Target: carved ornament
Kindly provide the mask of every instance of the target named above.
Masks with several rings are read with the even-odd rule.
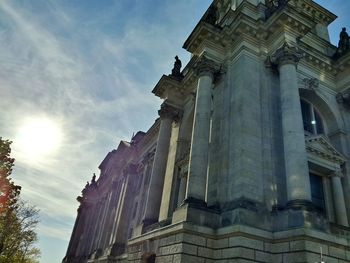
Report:
[[[199,77],[203,75],[210,75],[213,79],[214,74],[220,69],[219,65],[215,62],[209,59],[204,56],[201,56],[197,61],[194,66],[195,71]]]
[[[180,119],[182,116],[182,110],[181,110],[170,105],[166,102],[165,102],[163,103],[162,104],[160,110],[159,109],[158,113],[161,119],[166,118],[171,119],[176,121]]]
[[[343,92],[338,93],[336,97],[338,103],[340,103],[344,104],[349,107],[350,107],[350,88],[348,89]]]
[[[304,78],[303,81],[305,89],[313,91],[316,91],[318,89],[319,85],[319,80],[315,78]]]
[[[275,52],[271,57],[271,62],[279,66],[279,67],[286,64],[290,64],[297,65],[297,64],[303,56],[302,52],[297,47],[289,45],[288,43],[284,43],[284,45]]]

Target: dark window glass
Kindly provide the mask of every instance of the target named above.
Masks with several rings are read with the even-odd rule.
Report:
[[[312,134],[323,134],[324,130],[321,117],[320,115],[314,107],[309,103],[303,100],[300,101],[301,105],[302,114],[304,130]]]
[[[324,131],[321,118],[317,111],[315,109],[314,111],[315,116],[316,128],[317,134],[323,134],[324,132]]]
[[[310,174],[311,193],[312,201],[316,208],[323,212],[325,211],[325,206],[324,193],[323,188],[322,177],[314,174]]]
[[[303,122],[304,130],[308,132],[313,133],[312,121],[311,116],[311,111],[310,104],[302,100],[301,101],[301,106]]]

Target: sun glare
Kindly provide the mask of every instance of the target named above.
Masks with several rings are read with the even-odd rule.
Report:
[[[43,158],[48,155],[54,153],[59,147],[61,143],[62,137],[62,133],[59,126],[53,121],[49,119],[43,118],[36,119],[30,119],[23,123],[19,130],[17,141],[20,152],[24,154],[25,158],[30,160],[34,160],[38,158]]]

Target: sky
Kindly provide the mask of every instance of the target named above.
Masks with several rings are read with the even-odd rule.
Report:
[[[116,148],[120,140],[130,141],[132,134],[140,130],[147,131],[156,118],[161,101],[150,92],[163,74],[169,74],[173,66],[175,54],[179,56],[185,65],[191,56],[181,46],[209,5],[212,0],[4,0],[0,1],[0,137],[12,140],[12,156],[16,159],[13,177],[15,183],[22,186],[22,198],[40,209],[40,222],[37,229],[39,237],[38,247],[42,250],[41,263],[51,263],[60,262],[65,254],[78,207],[77,197],[93,173],[99,174],[98,167],[108,152]],[[337,43],[340,30],[344,26],[350,27],[348,16],[350,12],[350,0],[320,0],[316,1],[340,17],[330,27],[330,33],[333,44]]]

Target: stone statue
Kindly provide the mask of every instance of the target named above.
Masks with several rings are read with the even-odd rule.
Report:
[[[210,24],[215,25],[217,20],[217,9],[215,5],[211,5],[209,9],[206,17],[205,20],[207,22]]]
[[[96,183],[96,175],[94,172],[93,175],[91,182],[92,184],[95,183]]]
[[[344,54],[350,50],[350,41],[348,33],[346,32],[346,28],[344,27],[341,32],[339,38],[340,38],[338,43],[338,47],[336,52],[334,56],[334,58],[338,58],[342,56]]]
[[[342,30],[340,34],[340,39],[338,44],[338,48],[343,52],[348,51],[350,47],[350,42],[348,33],[346,32],[346,28],[344,28],[346,27],[342,28]]]
[[[179,56],[175,56],[174,68],[172,69],[172,73],[171,75],[175,77],[183,77],[183,75],[181,73],[182,62],[181,61],[178,57]]]

